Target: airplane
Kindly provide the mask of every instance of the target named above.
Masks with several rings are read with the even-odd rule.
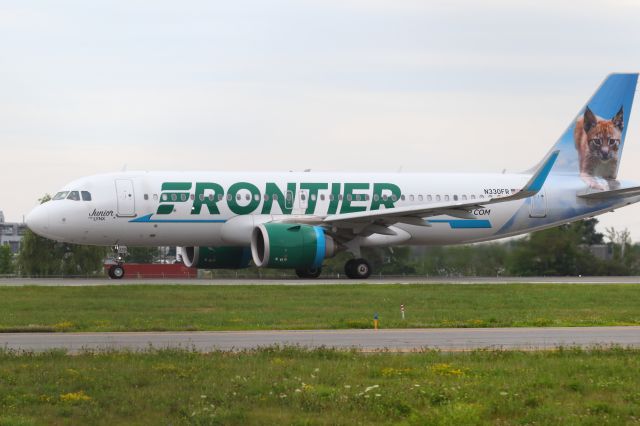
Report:
[[[257,267],[291,269],[301,278],[319,277],[324,260],[343,250],[353,255],[344,266],[346,277],[365,280],[372,272],[370,263],[360,255],[363,247],[466,244],[498,239],[543,229],[601,214],[640,201],[640,183],[618,180],[617,174],[639,74],[616,73],[608,76],[540,163],[531,169],[520,173],[395,173],[237,172],[165,172],[129,171],[84,177],[65,185],[51,200],[36,207],[26,216],[26,223],[33,232],[47,238],[68,243],[111,246],[117,254],[117,261],[108,271],[113,280],[125,276],[124,256],[127,246],[177,246],[185,266],[208,269],[232,269],[248,267],[252,261]]]

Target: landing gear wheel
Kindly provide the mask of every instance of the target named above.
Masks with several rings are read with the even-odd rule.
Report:
[[[125,272],[124,268],[120,265],[113,265],[108,269],[108,274],[111,279],[120,279],[124,277],[125,273]]]
[[[321,268],[319,267],[317,268],[299,268],[295,270],[297,276],[302,279],[309,278],[317,278],[320,276],[321,272]]]
[[[369,263],[364,259],[351,259],[345,263],[345,273],[349,278],[354,279],[364,279],[368,278],[371,274],[371,268]]]

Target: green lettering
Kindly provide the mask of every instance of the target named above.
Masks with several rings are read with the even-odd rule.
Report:
[[[368,183],[344,183],[344,196],[343,201],[341,207],[340,213],[348,213],[364,211],[366,210],[366,206],[351,206],[352,201],[355,201],[355,194],[353,194],[353,190],[366,190],[370,187]],[[364,194],[357,194],[362,196],[362,200],[364,200]]]
[[[329,188],[327,183],[300,183],[300,190],[309,190],[309,196],[308,205],[305,214],[313,214],[317,205],[318,195],[319,190],[325,189]]]
[[[332,199],[330,199],[330,202],[327,214],[335,214],[337,211],[337,209],[339,202],[340,189],[341,185],[340,183],[332,183],[331,188],[331,195]]]
[[[230,186],[228,190],[230,197],[228,201],[228,206],[233,213],[241,215],[252,213],[259,205],[260,193],[256,186],[248,182],[239,182]],[[249,203],[245,205],[240,205],[239,202],[244,200],[238,200],[237,194],[241,190],[246,190],[250,192],[249,200],[244,199]]]
[[[393,208],[395,202],[393,198],[397,201],[401,197],[401,192],[400,188],[396,185],[391,183],[374,183],[373,190],[373,195],[371,205],[371,210],[378,210],[381,206],[385,206],[385,208]]]
[[[290,200],[287,201],[285,195],[276,184],[272,182],[267,182],[265,192],[266,198],[263,204],[262,214],[272,214],[272,208],[274,195],[277,197],[276,201],[280,208],[282,214],[291,214],[296,191],[296,183],[287,183],[287,192],[290,193]]]
[[[224,193],[223,189],[218,183],[204,182],[197,182],[196,185],[193,206],[190,214],[200,214],[203,205],[206,205],[210,214],[221,214],[217,206],[218,199],[218,195],[223,195]]]

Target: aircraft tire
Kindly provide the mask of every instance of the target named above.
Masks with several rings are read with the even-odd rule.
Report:
[[[125,273],[125,272],[124,268],[120,265],[113,265],[108,269],[108,274],[111,279],[120,279],[124,277]]]
[[[309,278],[314,279],[319,277],[321,273],[321,268],[299,268],[295,270],[296,274],[299,278],[304,279]]]
[[[351,259],[345,263],[345,273],[349,278],[354,279],[367,279],[371,274],[371,267],[369,263],[364,259],[360,258],[361,259]]]

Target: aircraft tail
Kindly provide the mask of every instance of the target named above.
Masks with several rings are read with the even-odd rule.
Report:
[[[616,180],[638,78],[637,72],[631,74],[610,74],[582,109],[550,151],[559,151],[559,155],[551,173],[574,174],[580,174],[588,185],[595,188],[601,185],[596,181],[603,180]]]

